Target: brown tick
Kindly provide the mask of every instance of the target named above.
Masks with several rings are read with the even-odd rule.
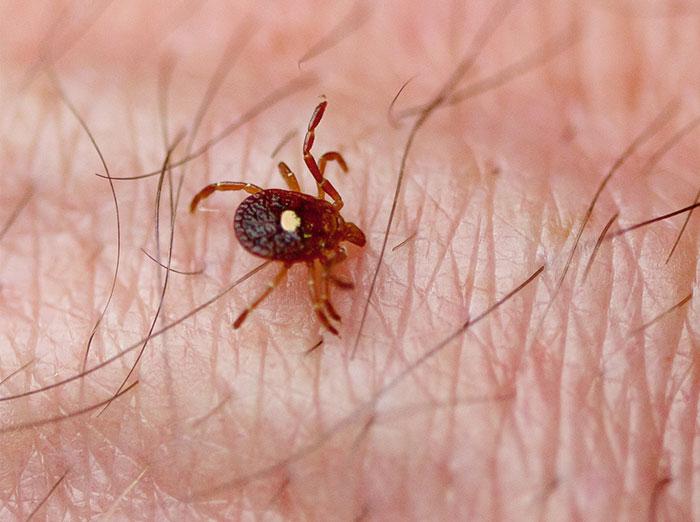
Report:
[[[334,151],[323,154],[317,163],[311,152],[315,137],[315,130],[323,116],[328,102],[323,101],[316,107],[309,123],[303,146],[304,161],[316,181],[318,193],[317,197],[302,193],[296,176],[283,161],[277,165],[290,190],[276,189],[263,189],[251,183],[223,181],[207,185],[196,194],[190,203],[190,211],[194,213],[200,201],[217,191],[231,191],[244,190],[250,194],[237,208],[234,219],[234,231],[239,241],[246,250],[260,257],[281,262],[282,267],[262,294],[240,314],[233,324],[234,329],[240,327],[250,312],[256,308],[281,282],[292,265],[301,261],[307,265],[309,274],[308,283],[315,311],[320,321],[332,334],[339,334],[327,317],[340,322],[340,317],[330,302],[330,284],[347,289],[352,288],[353,284],[338,278],[330,273],[331,268],[346,258],[346,252],[341,242],[348,241],[361,247],[366,243],[365,235],[355,224],[345,221],[340,214],[343,204],[342,198],[332,184],[324,177],[325,167],[329,161],[336,161],[343,171],[347,173],[347,165],[340,153]],[[334,200],[332,204],[324,199],[327,193]]]

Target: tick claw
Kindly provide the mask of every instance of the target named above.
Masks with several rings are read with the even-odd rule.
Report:
[[[354,284],[353,282],[349,282],[331,275],[331,280],[340,288],[345,290],[349,290],[354,289]]]

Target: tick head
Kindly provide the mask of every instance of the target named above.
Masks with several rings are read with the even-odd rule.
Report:
[[[358,246],[363,247],[366,243],[366,238],[363,232],[354,224],[350,222],[346,222],[345,225],[344,235],[344,239]]]

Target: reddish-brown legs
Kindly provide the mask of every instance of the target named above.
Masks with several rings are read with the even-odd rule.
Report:
[[[321,299],[330,317],[339,322],[341,321],[341,318],[334,308],[330,300],[330,294],[329,275],[328,270],[323,266],[320,271],[321,277]]]
[[[324,308],[324,304],[319,287],[318,274],[315,261],[311,261],[307,263],[309,275],[308,276],[308,282],[309,290],[312,300],[314,310],[319,320],[328,331],[335,335],[339,335],[338,331],[330,322],[323,309]]]
[[[320,173],[325,176],[325,169],[327,162],[332,161],[336,161],[343,172],[347,172],[348,168],[346,163],[343,157],[339,152],[334,151],[330,151],[325,153],[320,157],[318,162]]]
[[[297,192],[301,192],[299,183],[295,175],[287,165],[285,162],[280,162],[278,165],[279,172],[285,180],[290,190]]]
[[[319,319],[328,330],[337,335],[335,328],[330,325],[327,316],[330,316],[334,320],[340,322],[341,317],[332,305],[330,291],[330,282],[334,283],[339,287],[345,289],[353,288],[353,284],[342,280],[332,275],[330,271],[332,266],[345,260],[347,255],[344,249],[337,249],[333,256],[324,261],[316,260],[309,264],[310,279],[309,279],[316,312]]]
[[[323,262],[324,277],[338,287],[345,290],[349,290],[354,288],[354,283],[346,281],[332,274],[330,271],[333,266],[342,262],[347,258],[347,254],[344,248],[339,248],[334,253],[334,254]]]
[[[197,193],[193,198],[190,204],[190,212],[194,212],[201,200],[205,199],[215,192],[218,191],[232,191],[243,190],[251,194],[254,194],[263,190],[263,189],[251,183],[239,182],[216,182],[206,186]]]
[[[343,207],[343,202],[341,196],[334,187],[323,175],[311,152],[315,137],[315,129],[321,121],[324,112],[327,105],[327,101],[322,101],[316,108],[311,118],[303,145],[303,151],[304,161],[317,182],[319,189],[328,194],[333,200],[333,204],[337,211]]]
[[[336,161],[343,172],[347,172],[348,168],[346,163],[344,159],[340,153],[335,151],[330,151],[322,155],[319,159],[318,165],[322,177],[325,179],[325,170],[327,162],[332,161]],[[325,193],[322,187],[322,185],[317,183],[318,193],[318,199],[324,199]]]
[[[288,270],[290,265],[284,264],[282,268],[271,281],[265,291],[245,310],[240,314],[233,324],[233,328],[236,329],[240,327],[247,317],[264,299],[268,297],[271,293],[283,280]]]
[[[326,166],[329,161],[336,161],[343,172],[347,172],[348,168],[344,159],[340,153],[335,151],[330,151],[321,156],[318,163],[320,173],[322,177],[325,175],[325,170]],[[287,184],[290,190],[297,192],[301,192],[300,186],[295,174],[293,172],[285,162],[280,162],[278,165],[279,172]],[[321,185],[317,183],[318,191],[318,198],[323,200],[325,193]]]
[[[334,283],[335,285],[344,290],[350,290],[354,289],[354,283],[347,281],[344,280],[332,274],[329,274],[328,278],[329,276],[330,281]]]

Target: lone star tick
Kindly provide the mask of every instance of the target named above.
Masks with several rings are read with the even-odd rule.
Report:
[[[240,314],[233,324],[234,329],[240,327],[246,318],[281,282],[292,265],[301,261],[307,265],[309,274],[308,283],[315,311],[319,320],[332,333],[338,336],[338,332],[327,317],[340,322],[340,317],[330,302],[330,283],[347,290],[353,288],[353,284],[331,275],[331,268],[346,258],[345,248],[339,243],[346,241],[362,247],[366,242],[365,235],[355,224],[345,221],[340,214],[344,202],[332,184],[324,177],[325,167],[329,161],[336,161],[343,171],[347,173],[347,165],[340,153],[333,151],[324,153],[317,163],[311,152],[315,137],[315,130],[323,116],[328,102],[324,101],[317,106],[312,115],[303,145],[303,156],[306,165],[316,181],[318,193],[316,197],[301,192],[297,177],[283,161],[278,164],[279,172],[285,180],[290,190],[276,189],[263,189],[251,183],[224,181],[208,184],[196,194],[190,203],[190,211],[194,212],[201,201],[217,191],[231,191],[244,190],[250,194],[237,208],[234,219],[234,231],[239,241],[246,250],[260,257],[281,262],[282,267],[262,294]],[[327,193],[333,200],[332,204],[324,199]]]

